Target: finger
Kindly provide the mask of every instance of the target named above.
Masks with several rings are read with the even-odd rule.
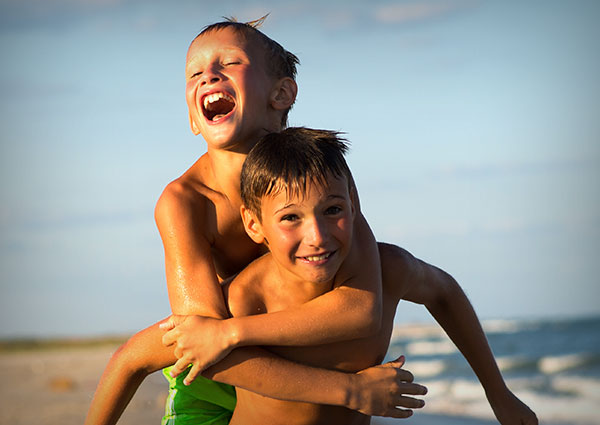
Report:
[[[414,381],[414,377],[412,373],[406,370],[402,369],[397,369],[397,379],[403,382],[406,382],[411,383]]]
[[[402,355],[395,360],[386,363],[382,366],[390,367],[401,368],[405,363],[405,357],[406,356]]]
[[[184,351],[178,346],[176,346],[176,348],[174,350],[174,354],[177,359],[181,359],[184,355]]]
[[[409,383],[402,383],[398,385],[397,394],[423,395],[427,395],[428,389],[424,386],[419,384]]]
[[[179,315],[171,315],[171,316],[161,323],[159,325],[159,329],[163,330],[168,331],[183,323],[186,320],[187,316]]]
[[[173,319],[173,316],[169,316],[169,317],[159,324],[159,329],[167,331],[173,329],[175,326]]]
[[[412,410],[403,409],[399,408],[394,408],[387,412],[386,416],[396,418],[408,418],[412,416],[413,414]]]
[[[411,397],[401,396],[396,399],[394,403],[396,408],[400,407],[412,409],[416,409],[421,408],[425,406],[425,401],[420,399],[418,399]]]
[[[176,336],[174,331],[169,331],[163,335],[162,339],[162,343],[163,345],[168,347],[172,345],[176,342]]]
[[[182,358],[177,361],[173,367],[170,372],[171,377],[175,378],[176,377],[182,373],[189,365],[189,361],[185,360]]]
[[[198,374],[202,373],[202,368],[198,367],[198,365],[194,364],[190,370],[188,374],[184,380],[184,385],[189,385],[194,381]]]

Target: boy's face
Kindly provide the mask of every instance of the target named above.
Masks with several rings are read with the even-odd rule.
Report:
[[[263,197],[261,204],[262,220],[258,223],[259,231],[266,241],[273,258],[284,275],[293,280],[315,284],[326,284],[331,282],[348,253],[351,245],[354,211],[346,178],[337,179],[330,176],[326,187],[314,182],[308,185],[307,192],[298,196],[290,196],[285,190],[275,195]]]
[[[269,110],[269,100],[275,81],[267,74],[264,53],[253,39],[245,40],[228,27],[222,30],[208,32],[194,40],[189,48],[186,63],[186,97],[193,133],[202,135],[210,146],[225,148],[237,143],[260,137],[266,131],[277,131],[278,128],[271,129]]]

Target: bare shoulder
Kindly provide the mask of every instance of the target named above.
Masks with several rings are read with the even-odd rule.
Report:
[[[405,249],[391,244],[379,242],[378,245],[381,264],[382,278],[383,287],[385,296],[394,296],[399,299],[403,298],[406,293],[410,291],[411,287],[422,278],[423,270],[421,266],[421,262]]]
[[[395,295],[401,299],[425,305],[436,299],[441,294],[456,284],[455,280],[444,270],[420,260],[404,249],[391,244],[379,243],[378,245],[380,254],[384,292]]]
[[[379,255],[382,263],[382,267],[386,268],[387,272],[396,273],[402,273],[411,272],[418,260],[407,250],[396,245],[382,242],[378,242]]]
[[[264,313],[266,312],[265,301],[265,287],[264,283],[269,274],[270,254],[267,253],[252,262],[230,281],[225,290],[229,310],[234,317],[246,316]]]
[[[155,209],[155,219],[160,231],[162,226],[169,225],[173,220],[184,221],[192,219],[194,217],[201,217],[209,204],[209,194],[210,190],[204,185],[201,172],[197,171],[201,166],[202,158],[184,174],[167,185],[158,200]]]

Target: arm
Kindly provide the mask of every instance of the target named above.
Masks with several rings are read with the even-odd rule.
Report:
[[[314,368],[285,360],[257,347],[249,347],[234,351],[221,362],[208,370],[204,375],[208,378],[245,388],[273,398],[345,406],[369,415],[404,417],[410,416],[410,411],[396,407],[417,408],[423,405],[421,401],[404,395],[422,395],[426,393],[425,387],[412,383],[413,377],[409,372],[402,370],[403,359],[352,374]],[[101,378],[85,421],[85,425],[115,425],[143,380],[149,374],[174,363],[176,359],[171,349],[164,347],[160,342],[163,333],[156,324],[133,336],[113,354]],[[318,387],[313,384],[319,382]]]
[[[115,351],[105,369],[96,390],[86,418],[85,425],[101,425],[116,424],[126,407],[145,378],[150,374],[174,363],[175,359],[172,350],[152,342],[160,341],[162,333],[155,325],[137,333]]]
[[[296,345],[309,346],[342,341],[369,336],[379,331],[381,323],[381,272],[379,254],[374,236],[362,214],[357,213],[354,228],[354,238],[351,249],[338,274],[340,284],[335,289],[299,306],[273,313],[232,318],[222,323],[226,330],[229,326],[229,334],[234,335],[232,345],[236,347],[252,345]]]
[[[500,372],[478,318],[471,304],[459,285],[450,275],[439,269],[415,258],[406,251],[394,246],[380,244],[384,281],[397,280],[401,299],[424,305],[448,335],[467,360],[480,381],[497,418],[503,424],[538,424],[534,413],[509,391]]]
[[[336,289],[301,306],[272,314],[226,320],[213,320],[197,317],[195,323],[189,323],[189,332],[193,332],[196,346],[190,359],[195,367],[187,379],[192,380],[201,370],[221,359],[234,348],[252,345],[315,345],[362,337],[373,334],[379,329],[381,318],[381,281],[378,249],[370,228],[361,214],[357,212],[352,249],[340,272],[342,283]],[[156,211],[156,219],[165,249],[167,281],[172,309],[175,314],[197,315],[220,319],[227,316],[211,257],[210,245],[200,231],[205,225],[202,215],[197,212],[207,208],[201,203],[206,201],[196,199],[174,184],[159,199]],[[176,376],[188,366],[180,361],[173,370]],[[176,324],[171,323],[167,330]]]
[[[204,215],[207,208],[206,199],[186,188],[183,183],[175,181],[167,186],[157,203],[155,210],[155,220],[164,246],[167,287],[171,309],[174,314],[192,314],[224,319],[228,315],[212,258],[211,246],[204,233],[207,219]]]
[[[404,358],[383,365],[371,367],[355,374],[316,368],[289,361],[257,347],[246,347],[234,350],[222,361],[201,373],[205,377],[249,390],[265,396],[283,400],[342,406],[373,416],[388,416],[400,418],[408,417],[413,413],[401,407],[410,409],[423,407],[425,402],[405,395],[425,395],[427,391],[426,387],[413,383],[413,374],[402,369]],[[273,375],[279,379],[272,379]],[[248,382],[253,382],[249,387]]]

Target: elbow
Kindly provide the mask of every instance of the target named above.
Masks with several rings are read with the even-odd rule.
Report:
[[[368,321],[365,331],[368,336],[374,335],[380,332],[382,325],[383,320],[382,319],[383,314],[382,301],[376,297],[374,297],[370,304],[370,312]]]
[[[466,296],[457,281],[450,275],[442,270],[438,270],[438,277],[435,281],[433,295],[426,305],[427,309],[435,316],[438,314],[448,311],[455,305],[458,300]]]
[[[153,372],[150,365],[143,361],[145,356],[141,353],[137,344],[136,336],[133,336],[126,342],[121,345],[111,356],[110,363],[115,370],[118,370],[121,376],[144,378],[148,375]]]
[[[363,300],[355,306],[356,318],[357,325],[356,330],[358,338],[364,338],[372,336],[376,334],[381,330],[382,322],[382,304],[380,299],[374,295],[369,293]]]

